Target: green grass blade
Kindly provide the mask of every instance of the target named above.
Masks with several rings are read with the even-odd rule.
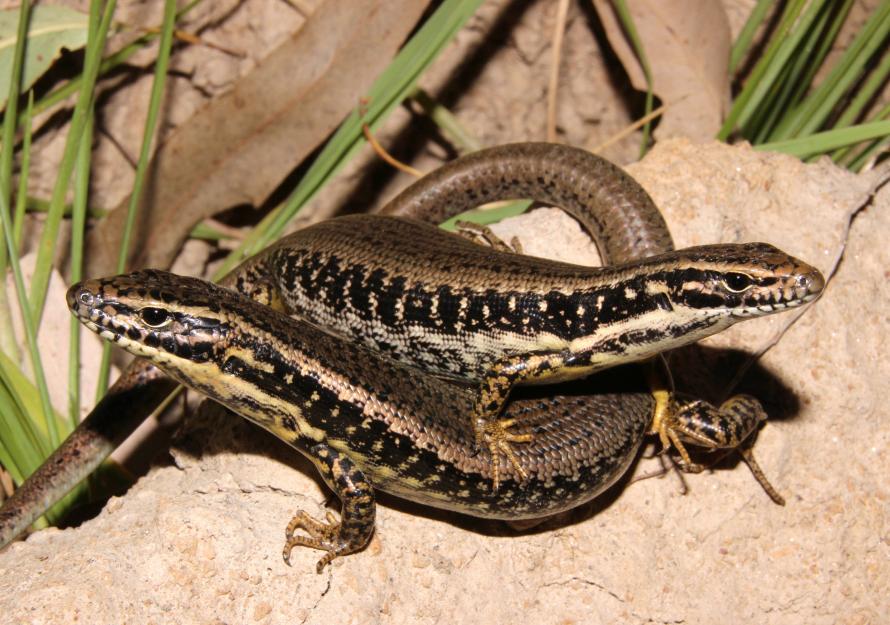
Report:
[[[18,100],[29,16],[28,3],[22,3],[20,8],[18,29],[8,96],[8,103],[2,131],[2,151],[0,151],[0,220],[6,245],[2,279],[5,281],[5,268],[7,263],[12,269],[19,307],[25,332],[35,380],[39,394],[43,421],[53,447],[57,445],[60,440],[59,434],[37,345],[37,329],[29,309],[25,285],[18,259],[18,254],[11,219],[10,202],[13,142],[16,125]]]
[[[758,29],[764,21],[768,12],[775,2],[775,0],[758,0],[732,47],[729,66],[729,70],[730,74],[736,73],[739,64],[749,50],[754,37]]]
[[[0,194],[3,198],[1,208],[5,213],[7,219],[10,214],[9,210],[11,194],[11,185],[15,135],[21,79],[23,69],[28,25],[30,17],[30,6],[28,2],[22,2],[20,6],[15,48],[13,57],[8,96],[8,106],[4,115],[2,133],[0,137]],[[0,276],[5,277],[7,265],[7,251],[4,246],[0,246]]]
[[[33,91],[28,92],[28,103],[24,116],[24,133],[18,189],[16,197],[16,206],[13,221],[13,237],[17,254],[21,246],[21,241],[24,223],[24,201],[30,169],[32,127],[31,123],[33,99]],[[0,334],[0,349],[15,360],[20,363],[21,355],[18,342],[13,333],[11,309],[6,288],[6,249],[4,245],[0,245],[0,250],[4,251],[0,265],[0,274],[2,278],[0,286]],[[14,125],[17,108],[17,102],[10,110],[10,125]],[[5,172],[6,164],[0,165]]]
[[[371,87],[367,96],[368,107],[363,119],[356,111],[348,116],[320,153],[285,204],[271,211],[232,253],[226,259],[215,275],[216,280],[235,267],[243,260],[259,251],[278,236],[300,208],[314,196],[322,186],[335,175],[364,144],[362,129],[363,120],[375,129],[413,89],[418,78],[478,7],[482,0],[445,0],[405,45]]]
[[[718,139],[725,141],[738,126],[745,126],[751,116],[755,114],[761,102],[797,45],[802,32],[805,32],[805,28],[793,28],[807,0],[791,0],[785,10],[775,33],[761,59],[755,66],[742,90],[736,98],[717,136]]]
[[[0,384],[16,418],[10,424],[5,424],[2,432],[6,443],[23,452],[16,457],[18,464],[30,473],[53,449],[48,439],[48,432],[45,422],[35,419],[34,415],[41,415],[42,406],[39,392],[32,381],[27,378],[16,362],[10,359],[6,354],[0,353]],[[53,412],[57,424],[62,423]],[[4,419],[10,419],[10,415],[4,414]]]
[[[890,135],[881,139],[875,140],[868,146],[857,156],[852,160],[848,168],[853,171],[857,172],[861,171],[866,164],[880,152],[886,152],[889,144],[890,146]]]
[[[146,120],[140,154],[136,168],[132,192],[128,204],[126,221],[116,267],[118,273],[125,271],[137,210],[141,198],[145,175],[150,162],[152,141],[165,88],[173,37],[176,14],[176,0],[165,0],[164,16],[161,29],[161,37]]]
[[[90,177],[93,128],[94,117],[92,110],[84,130],[84,136],[81,142],[75,171],[74,192],[71,225],[70,264],[70,280],[73,285],[82,279],[83,259],[83,249],[85,236],[89,185]],[[68,409],[71,428],[76,428],[80,420],[80,364],[81,358],[80,341],[82,326],[72,314],[70,319],[69,342]]]
[[[82,87],[78,95],[65,144],[63,155],[58,171],[51,201],[51,205],[37,249],[38,255],[30,291],[31,310],[29,315],[37,325],[42,316],[52,265],[52,260],[59,232],[66,195],[77,155],[79,145],[92,99],[102,53],[117,0],[109,0],[105,6],[105,11],[96,29],[91,28],[86,51]],[[91,6],[91,25],[94,11]],[[99,4],[93,1],[93,6]]]
[[[750,120],[742,134],[756,144],[767,142],[775,138],[774,134],[799,107],[811,86],[813,78],[831,49],[843,23],[852,5],[853,0],[844,0],[843,4],[826,3],[822,6],[814,23],[805,32],[799,50],[794,53],[771,89],[779,96],[761,103],[758,115]]]
[[[456,231],[456,222],[463,221],[485,225],[496,223],[504,219],[524,213],[531,206],[533,202],[526,200],[519,200],[494,208],[477,208],[458,215],[440,224],[441,228],[450,231]]]
[[[890,30],[890,3],[884,3],[866,22],[864,27],[853,40],[838,62],[818,88],[809,95],[804,103],[775,134],[774,138],[779,140],[808,135],[820,128],[841,99],[846,96],[848,89],[859,79],[866,64],[877,50],[883,45]]]
[[[613,5],[624,30],[630,41],[643,72],[647,87],[644,108],[644,116],[648,115],[653,111],[654,101],[653,82],[651,70],[643,43],[637,31],[631,14],[625,0],[613,0]],[[651,131],[651,122],[647,122],[642,129],[642,137],[639,158],[644,156],[649,146]]]
[[[218,241],[236,238],[230,234],[219,230],[202,221],[194,227],[189,234],[189,238],[194,239],[200,239],[210,241]]]
[[[854,0],[845,0],[842,5],[827,3],[824,13],[826,18],[819,29],[813,29],[811,40],[816,39],[818,46],[806,66],[798,83],[796,92],[790,101],[792,106],[782,111],[797,111],[811,89],[814,78],[824,63],[826,58],[832,49],[839,33],[853,5]],[[777,138],[771,135],[770,140]],[[823,28],[826,32],[821,32]]]
[[[813,134],[806,137],[768,143],[755,146],[755,150],[781,152],[804,158],[812,155],[830,151],[841,147],[858,143],[862,141],[884,138],[890,134],[890,120],[879,121]]]
[[[165,0],[165,5],[158,56],[155,65],[155,69],[140,154],[137,164],[134,181],[127,208],[127,214],[118,256],[116,270],[119,274],[125,271],[131,240],[139,203],[142,197],[142,190],[151,155],[151,146],[165,87],[173,36],[176,13],[175,0]],[[112,348],[111,343],[105,342],[103,346],[102,358],[100,364],[97,389],[97,402],[105,393],[108,386]]]
[[[433,98],[424,89],[418,88],[408,96],[419,104],[429,118],[449,139],[457,148],[459,152],[464,153],[476,151],[483,147],[480,142],[467,131],[447,108]]]
[[[50,202],[44,199],[26,195],[24,208],[25,212],[48,212],[50,207]],[[99,219],[106,217],[110,211],[102,208],[87,206],[87,217]],[[63,217],[70,217],[73,212],[73,207],[71,203],[64,206]]]
[[[4,117],[0,150],[0,220],[5,242],[0,248],[0,295],[2,299],[5,333],[12,330],[11,313],[5,286],[8,265],[12,267],[18,289],[18,300],[26,329],[34,330],[28,324],[28,314],[27,305],[21,305],[24,301],[24,287],[19,266],[10,209],[11,177],[18,103],[30,5],[24,1],[20,6],[17,38],[9,84],[8,106]],[[44,418],[49,414],[47,410],[38,405],[34,411],[25,411],[20,391],[24,389],[26,398],[32,398],[38,394],[26,394],[29,384],[19,370],[17,361],[10,360],[4,353],[0,351],[0,406],[2,417],[4,448],[4,465],[14,478],[20,482],[36,458],[49,452],[45,439],[41,438],[35,430],[31,415],[39,415],[42,409]],[[15,336],[10,336],[11,345],[5,348],[19,357]]]
[[[61,441],[53,409],[50,401],[47,383],[37,342],[37,330],[33,319],[29,314],[29,310],[26,287],[18,260],[12,235],[12,229],[5,206],[0,206],[0,210],[4,213],[2,217],[2,227],[7,249],[10,254],[10,260],[18,301],[34,375],[41,405],[42,419],[49,437],[50,445],[47,453],[58,445]]]
[[[14,452],[5,445],[3,440],[0,438],[0,466],[4,467],[11,475],[14,483],[19,484],[23,481],[23,471],[16,465]],[[0,411],[5,415],[12,415],[4,396],[4,389],[0,387]],[[0,426],[3,426],[3,416],[0,414]]]
[[[890,73],[890,49],[884,55],[878,67],[873,70],[852,101],[846,106],[844,111],[834,124],[835,129],[849,126],[854,120],[858,118],[877,92],[886,85],[887,78]],[[843,148],[832,153],[831,158],[838,162],[853,148]],[[879,114],[875,119],[880,120],[883,116]]]
[[[741,134],[755,144],[764,142],[783,114],[788,108],[795,92],[796,81],[794,79],[799,73],[806,62],[806,58],[802,53],[794,60],[793,64],[786,64],[755,112],[742,129]]]
[[[23,129],[19,183],[16,199],[16,205],[13,224],[14,239],[17,249],[21,249],[24,224],[24,218],[27,207],[27,186],[29,177],[33,126],[32,128],[34,92],[29,90],[27,106],[19,124]]]
[[[844,156],[842,160],[844,165],[849,169],[853,171],[859,171],[890,142],[890,136],[878,138],[862,146],[856,151],[851,152]],[[890,103],[874,116],[874,121],[885,120],[890,118]]]

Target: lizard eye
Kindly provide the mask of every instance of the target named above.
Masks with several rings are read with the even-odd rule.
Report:
[[[172,320],[168,311],[159,308],[151,307],[146,307],[139,311],[140,316],[144,323],[151,327],[158,328],[168,324]]]
[[[753,279],[747,274],[736,272],[730,272],[724,275],[723,282],[726,288],[731,291],[737,293],[745,291],[753,286]]]

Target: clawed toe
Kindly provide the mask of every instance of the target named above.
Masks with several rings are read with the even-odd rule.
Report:
[[[319,521],[303,511],[299,511],[293,518],[286,528],[286,541],[283,551],[283,559],[290,566],[290,555],[294,547],[301,546],[327,551],[328,552],[317,564],[316,569],[319,574],[326,565],[339,555],[346,552],[347,546],[338,539],[341,525],[330,511],[326,511],[326,522]],[[305,531],[309,536],[293,535],[297,528]]]

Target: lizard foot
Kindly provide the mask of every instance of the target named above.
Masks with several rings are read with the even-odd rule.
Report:
[[[330,511],[326,511],[326,522],[319,521],[303,511],[299,511],[293,518],[286,528],[286,542],[283,552],[284,561],[290,566],[290,554],[294,547],[301,546],[327,551],[328,552],[317,564],[316,569],[319,574],[334,558],[349,553],[353,550],[348,542],[341,539],[340,535],[341,525]],[[309,536],[293,535],[298,528],[304,530]]]
[[[526,443],[532,441],[534,437],[532,434],[513,434],[506,431],[515,424],[515,419],[502,419],[493,421],[481,420],[476,422],[477,442],[479,446],[485,445],[491,453],[493,489],[496,493],[500,485],[500,455],[503,454],[511,464],[520,482],[526,480],[528,476],[526,472],[522,467],[512,448],[511,443]]]

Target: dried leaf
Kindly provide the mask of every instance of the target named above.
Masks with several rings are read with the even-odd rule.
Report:
[[[21,92],[25,92],[43,75],[60,55],[62,49],[75,50],[86,45],[88,30],[88,15],[60,6],[36,6],[31,10],[26,52],[24,61]],[[5,108],[17,39],[19,8],[0,11],[0,109]]]
[[[419,19],[427,3],[414,0],[376,0],[365,2],[327,0],[315,10],[304,26],[237,83],[232,91],[208,103],[174,133],[154,157],[151,183],[140,207],[129,266],[168,267],[192,227],[208,216],[238,204],[260,204],[278,184],[333,131],[343,118],[359,104],[359,100],[393,56]],[[93,230],[87,249],[92,251],[87,274],[99,276],[113,271],[126,211],[126,200]]]
[[[709,140],[716,135],[729,103],[729,85],[728,64],[732,40],[727,15],[719,2],[695,0],[626,0],[636,28],[642,42],[652,75],[655,94],[669,105],[655,134],[660,139],[676,136],[685,136],[698,141]],[[623,64],[635,88],[646,92],[647,86],[642,68],[627,39],[609,0],[593,0],[613,49]]]

